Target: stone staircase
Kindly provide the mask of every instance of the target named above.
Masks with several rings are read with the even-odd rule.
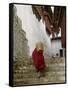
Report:
[[[37,73],[32,62],[32,59],[28,60],[27,59],[25,60],[16,61],[14,62],[13,73],[13,80],[14,86],[15,86],[19,85],[17,86],[22,85],[31,85],[36,84],[34,85],[39,84],[47,84],[60,83],[64,83],[65,81],[65,58],[53,57],[49,59],[44,60],[46,61],[45,62],[47,66],[46,70],[44,72],[45,75],[39,78],[38,75],[39,75],[38,71]]]

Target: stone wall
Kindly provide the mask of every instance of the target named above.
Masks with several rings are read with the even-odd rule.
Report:
[[[15,5],[13,9],[13,15],[14,13],[13,17],[14,15],[13,20],[13,49],[14,51],[13,52],[14,60],[22,60],[24,58],[28,58],[29,54],[28,56],[29,53],[28,40],[27,40],[25,31],[22,29],[22,22],[18,16],[17,15],[17,11]]]
[[[61,37],[60,39],[56,38],[56,39],[51,40],[52,52],[52,56],[60,56],[60,49],[62,48],[61,43]]]

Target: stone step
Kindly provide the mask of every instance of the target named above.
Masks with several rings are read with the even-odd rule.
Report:
[[[37,78],[38,77],[38,73],[32,73],[24,74],[26,73],[21,74],[17,73],[18,74],[14,74],[14,78],[19,78],[17,79],[22,78],[27,78],[34,77],[32,78],[36,77]],[[61,76],[65,76],[65,72],[61,71],[62,72],[46,72],[44,73],[46,78],[46,76],[49,77],[53,77],[57,76],[57,77]]]
[[[14,82],[14,86],[20,86],[33,85],[40,85],[47,84],[45,85],[50,84],[55,84],[64,83],[66,82],[62,80],[58,81],[48,81],[48,83],[46,79],[46,82],[40,81],[42,82],[40,82],[36,80],[37,81],[32,82],[28,82],[22,81],[18,82]]]
[[[56,64],[48,64],[48,66],[55,66],[53,67],[60,66],[65,66],[65,63],[58,63],[60,64],[54,63]]]
[[[34,71],[35,69],[35,67],[24,67],[26,68],[22,67],[17,68],[19,69],[14,69],[16,72],[16,70],[19,71],[25,70],[26,72],[26,70],[31,71],[29,70]],[[63,64],[59,65],[49,65],[45,68],[55,68],[53,69],[58,68],[60,69],[61,68],[65,68],[65,65],[61,65]]]
[[[25,69],[23,70],[28,69],[34,70],[35,69],[34,65],[30,65],[26,66],[19,66],[19,69]],[[47,67],[65,67],[65,64],[59,63],[61,64],[48,64]]]
[[[56,71],[58,72],[54,71],[46,71],[43,73],[47,74],[51,74],[49,73],[54,74],[65,74],[65,71]],[[36,76],[37,72],[32,72],[30,73],[26,72],[28,73],[19,72],[21,73],[15,73],[15,75],[25,75],[23,74],[27,75],[27,73],[30,74],[28,75],[35,74]]]
[[[48,68],[49,71],[57,71],[55,72],[60,71],[65,71],[65,68],[63,67],[54,67],[52,68]]]
[[[58,78],[56,77],[50,77],[46,78],[48,77],[42,78],[30,78],[18,79],[14,79],[14,83],[20,84],[24,85],[22,84],[42,84],[55,83],[59,83],[63,82],[61,83],[65,82],[65,78],[66,77],[62,76]]]
[[[26,60],[22,61],[19,61],[13,64],[15,65],[16,65],[16,64],[20,66],[21,64],[21,67],[25,66],[30,67],[28,66],[33,65],[33,62],[29,60],[24,61]],[[45,60],[45,64],[55,64],[53,65],[58,64],[56,65],[64,64],[65,66],[65,60]]]
[[[19,73],[20,74],[20,73],[22,74],[24,73],[27,74],[27,73],[37,73],[36,70],[16,70],[13,72],[14,73],[16,74],[16,73]],[[54,69],[54,68],[47,68],[45,71],[45,72],[50,72],[51,73],[51,72],[59,72],[60,71],[61,72],[61,71],[65,71],[65,68],[62,69],[62,68],[59,69],[59,67],[57,67],[58,69]],[[59,70],[58,69],[59,69]]]
[[[65,71],[65,67],[48,67],[45,72],[49,71],[50,72],[56,71],[55,72],[61,71]],[[16,70],[12,73],[20,73],[18,74],[23,73],[27,73],[25,74],[30,73],[32,73],[30,72],[35,73],[36,73],[36,70],[31,69],[27,69],[25,70]]]

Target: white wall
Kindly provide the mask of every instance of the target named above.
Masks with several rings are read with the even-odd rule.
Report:
[[[21,18],[22,22],[22,27],[24,31],[25,29],[27,40],[28,38],[28,44],[30,48],[30,54],[31,56],[32,52],[34,49],[37,41],[39,41],[39,40],[43,42],[45,47],[45,52],[49,54],[50,54],[51,45],[50,38],[47,34],[46,32],[46,28],[45,23],[43,24],[41,19],[40,22],[38,20],[35,15],[35,13],[34,15],[32,9],[31,5],[15,5],[17,8],[17,15]]]
[[[59,51],[62,47],[61,46],[61,40],[52,40],[51,45],[52,48],[51,52],[52,50],[52,55],[54,55],[55,56],[57,52],[59,55]]]

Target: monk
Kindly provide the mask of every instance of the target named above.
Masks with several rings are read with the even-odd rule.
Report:
[[[43,72],[45,68],[44,58],[43,53],[44,47],[42,42],[38,42],[36,45],[36,47],[33,52],[32,55],[33,62],[35,67],[38,72]]]

